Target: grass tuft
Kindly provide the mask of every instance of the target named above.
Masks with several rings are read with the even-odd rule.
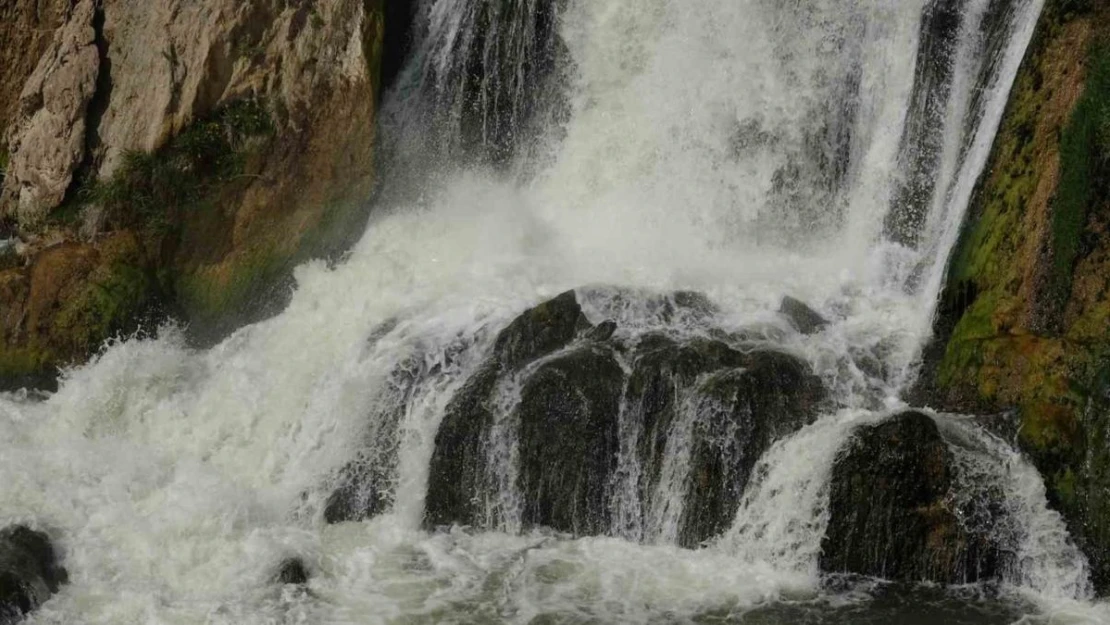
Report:
[[[174,222],[173,216],[178,211],[188,208],[219,185],[242,175],[247,148],[252,140],[272,134],[273,129],[269,115],[261,104],[254,100],[243,100],[224,107],[212,116],[192,124],[157,152],[130,151],[124,154],[122,162],[110,178],[82,185],[78,192],[78,201],[80,205],[95,204],[103,209],[106,226],[110,229],[141,227],[149,232],[162,233]]]

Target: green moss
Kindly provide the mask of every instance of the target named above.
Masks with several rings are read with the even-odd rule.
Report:
[[[1101,280],[1110,260],[1104,227],[1110,191],[1110,58],[1106,14],[1083,18],[1087,23],[1070,23],[1095,3],[1048,0],[1037,33],[1015,84],[990,162],[952,260],[940,327],[943,347],[932,375],[943,401],[968,410],[1018,410],[1022,421],[1017,441],[1044,477],[1049,501],[1067,520],[1070,532],[1091,559],[1095,588],[1110,590],[1110,400],[1110,365],[1099,375],[1098,362],[1110,363],[1110,296]],[[1081,77],[1082,92],[1065,118],[1060,115]],[[1042,186],[1055,180],[1057,187],[1045,205]],[[1091,50],[1075,49],[1073,41],[1091,36]],[[1082,267],[1081,284],[1073,276]]]
[[[140,319],[157,301],[157,287],[149,274],[142,269],[124,262],[119,262],[112,265],[104,277],[92,281],[75,297],[65,302],[52,321],[51,336],[62,342],[67,350],[77,354],[94,352],[107,340],[119,334],[133,331]]]
[[[274,293],[284,285],[282,278],[288,274],[292,262],[288,255],[267,249],[253,252],[239,259],[228,261],[226,266],[201,269],[178,277],[175,284],[178,304],[193,327],[195,338],[203,343],[219,337],[238,326],[265,316],[274,307],[282,303]]]
[[[5,347],[0,350],[0,379],[9,378],[19,378],[38,374],[50,366],[54,359],[50,351],[31,348],[15,348]]]
[[[370,8],[372,17],[371,26],[375,31],[369,35],[363,37],[364,56],[368,61],[369,74],[372,78],[375,94],[380,97],[381,91],[381,74],[384,51],[385,27],[384,4],[382,0],[375,0]]]
[[[1084,92],[1073,111],[1060,139],[1061,173],[1052,214],[1052,260],[1051,273],[1052,295],[1062,304],[1070,294],[1073,269],[1082,247],[1082,237],[1086,229],[1089,211],[1100,195],[1100,181],[1110,174],[1110,74],[1110,46],[1100,45],[1092,49]]]

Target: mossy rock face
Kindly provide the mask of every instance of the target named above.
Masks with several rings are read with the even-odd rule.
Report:
[[[829,522],[822,544],[820,567],[825,572],[861,574],[895,581],[961,584],[993,579],[999,572],[1000,551],[989,528],[968,527],[949,503],[955,480],[953,458],[934,421],[928,415],[911,411],[893,417],[880,424],[862,427],[836,462],[831,476]]]
[[[1088,557],[1093,585],[1100,589],[1110,588],[1110,496],[1106,495],[1110,484],[1110,363],[1096,375],[1096,382],[1083,413],[1081,432],[1084,440],[1075,447],[1083,449],[1083,471],[1074,471],[1069,465],[1053,480],[1057,496],[1065,501],[1073,519],[1083,519],[1082,531],[1072,531],[1079,545]]]
[[[140,330],[155,330],[164,310],[162,294],[136,235],[121,231],[105,238],[95,246],[75,243],[63,244],[39,253],[31,266],[0,272],[0,332],[0,388],[52,387],[59,366],[80,363],[109,339],[129,336]]]
[[[45,534],[31,530],[23,526],[13,526],[0,531],[0,623],[15,623],[39,607],[68,581],[67,573],[58,560],[53,545]]]
[[[989,162],[953,256],[935,333],[937,338],[927,349],[922,383],[913,401],[965,413],[1013,412],[1021,418],[1017,441],[1044,477],[1050,506],[1061,512],[1072,534],[1091,560],[1097,591],[1110,591],[1110,577],[1101,564],[1110,550],[1110,523],[1101,511],[1110,507],[1110,477],[1098,473],[1101,421],[1098,417],[1098,371],[1110,355],[1110,162],[1110,34],[1110,4],[1048,0],[1018,77]]]

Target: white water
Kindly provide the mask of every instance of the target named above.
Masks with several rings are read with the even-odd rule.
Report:
[[[334,269],[313,262],[297,269],[297,291],[285,313],[243,330],[209,351],[190,350],[172,328],[156,340],[112,344],[95,363],[69,372],[59,392],[42,402],[9,395],[0,401],[0,525],[21,521],[49,530],[63,548],[72,583],[34,617],[37,623],[235,623],[528,622],[537,615],[604,622],[682,621],[706,613],[738,614],[765,601],[818,598],[817,552],[825,521],[825,488],[829,467],[854,424],[876,420],[892,408],[929,326],[947,255],[1041,5],[1040,0],[1015,0],[1011,35],[996,77],[986,85],[973,84],[984,55],[975,27],[968,26],[959,41],[959,80],[949,111],[936,200],[918,251],[883,242],[882,224],[898,181],[897,156],[912,88],[923,0],[704,0],[695,7],[679,0],[570,0],[559,27],[570,58],[569,122],[512,174],[473,170],[430,177],[404,206],[382,209],[348,259]],[[832,390],[841,409],[770,450],[729,534],[708,548],[690,552],[667,545],[669,517],[620,535],[661,537],[650,546],[618,538],[578,539],[510,533],[423,533],[419,528],[432,443],[445,406],[508,319],[540,299],[586,283],[703,291],[722,307],[724,328],[763,325],[780,346],[806,357]],[[1043,487],[1032,468],[1002,448],[990,447],[1021,525],[1022,566],[1009,581],[1049,611],[1071,611],[1089,619],[1079,558],[1061,537],[1062,524],[1044,505]],[[392,512],[369,522],[324,526],[320,511],[336,471],[365,449],[372,449],[396,482]],[[834,321],[827,331],[800,337],[774,311],[783,293],[801,297]],[[825,151],[826,125],[848,138],[846,171],[832,183],[813,153]],[[314,575],[306,593],[268,583],[282,557],[303,557]],[[400,390],[392,372],[405,359],[425,374],[412,392]],[[979,124],[964,124],[975,88],[987,90]],[[858,364],[861,353],[880,362],[885,375],[867,374]],[[631,308],[618,320],[624,328],[645,322],[643,312]],[[512,505],[495,508],[504,528],[515,530]],[[986,1],[968,0],[967,15],[983,16]],[[431,10],[450,13],[460,2],[437,0]],[[507,441],[505,480],[512,482],[512,443]]]

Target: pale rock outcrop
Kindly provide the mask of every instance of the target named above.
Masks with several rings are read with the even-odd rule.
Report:
[[[56,29],[67,20],[72,11],[74,3],[70,0],[29,0],[13,1],[0,2],[0,59],[0,151],[5,150],[2,140],[10,123],[17,117],[20,95],[24,86],[53,40]]]
[[[22,115],[8,132],[10,165],[0,202],[0,214],[16,214],[22,227],[30,226],[63,201],[78,166],[85,162],[101,178],[112,174],[126,150],[153,151],[195,120],[236,99],[258,97],[270,104],[281,129],[309,133],[320,115],[343,103],[360,102],[373,116],[378,47],[381,40],[380,0],[217,0],[201,2],[186,0],[157,0],[138,2],[127,0],[82,0],[56,33],[54,43],[40,61],[23,94]],[[353,133],[372,136],[372,128],[354,128]],[[366,164],[369,156],[355,155]]]
[[[108,41],[111,82],[110,100],[97,129],[100,146],[100,175],[110,175],[125,149],[153,150],[192,121],[228,101],[248,95],[272,96],[291,117],[287,122],[303,126],[305,110],[334,92],[364,84],[372,95],[371,65],[365,38],[370,4],[360,0],[302,1],[270,0],[199,2],[173,0],[140,3],[123,0],[105,2],[104,38]]]
[[[86,112],[94,93],[100,63],[95,41],[93,0],[82,0],[74,9],[68,20],[55,34],[54,39],[21,92],[18,117],[12,127],[9,145],[11,157],[0,202],[8,212],[15,212],[21,223],[32,224],[40,220],[46,212],[61,202],[84,155]]]
[[[339,253],[363,231],[374,181],[376,119],[385,25],[384,0],[14,0],[0,3],[0,16],[42,28],[50,46],[8,23],[0,24],[0,36],[19,34],[0,43],[0,93],[0,181],[0,239],[19,236],[18,252],[0,258],[0,389],[51,379],[58,366],[85,361],[108,337],[129,333],[158,316],[171,315],[182,321],[198,344],[215,341],[240,326],[281,310],[293,267],[306,260]],[[172,173],[155,179],[143,170],[121,168],[122,162]],[[13,106],[16,83],[24,87],[18,108]]]

